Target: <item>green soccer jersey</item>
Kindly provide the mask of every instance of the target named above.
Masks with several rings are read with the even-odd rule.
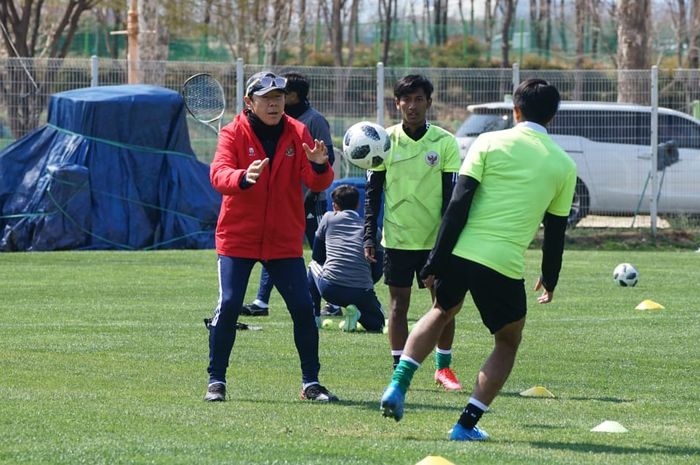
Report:
[[[430,250],[435,242],[440,223],[443,198],[442,189],[442,173],[455,173],[459,171],[460,161],[458,145],[453,135],[444,129],[431,125],[423,136],[416,141],[407,136],[400,123],[387,129],[391,142],[391,151],[383,163],[372,170],[386,172],[384,191],[384,212],[382,245],[385,247],[406,250]]]
[[[471,146],[460,170],[460,175],[467,175],[480,182],[473,199],[467,222],[453,251],[454,255],[480,263],[506,276],[520,280],[524,273],[524,252],[532,240],[546,212],[559,216],[569,216],[576,180],[576,167],[572,159],[546,134],[521,125],[511,129],[481,134]]]

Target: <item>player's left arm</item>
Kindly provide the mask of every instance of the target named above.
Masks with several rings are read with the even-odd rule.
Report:
[[[421,279],[426,279],[432,276],[439,277],[448,271],[447,266],[449,258],[466,224],[474,195],[480,183],[475,178],[465,175],[460,175],[453,191],[452,197],[443,217],[435,244],[429,255],[426,264],[420,273]]]
[[[543,218],[544,232],[544,237],[542,249],[543,253],[541,267],[541,275],[535,286],[535,291],[543,289],[543,294],[537,298],[540,303],[550,303],[558,281],[561,268],[565,243],[565,234],[576,181],[576,170],[572,169],[563,183],[557,195],[553,200]]]
[[[445,147],[443,151],[442,182],[442,199],[441,216],[444,215],[448,205],[452,197],[452,194],[457,181],[461,163],[460,160],[458,143],[454,137],[450,137],[449,142],[445,143]]]
[[[451,199],[452,195],[458,176],[457,172],[442,172],[442,199],[441,216],[443,216],[448,206]]]
[[[561,268],[565,241],[565,233],[568,221],[568,217],[557,216],[547,212],[544,217],[543,221],[544,229],[544,238],[542,248],[542,252],[541,275],[535,287],[535,291],[544,288],[544,293],[537,299],[541,303],[549,303],[552,299],[554,290],[557,285]]]

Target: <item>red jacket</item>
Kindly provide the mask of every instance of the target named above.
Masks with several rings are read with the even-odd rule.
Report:
[[[305,125],[284,114],[284,128],[277,145],[275,155],[271,163],[266,166],[255,184],[245,189],[238,187],[252,161],[266,158],[265,152],[249,123],[247,116],[243,112],[221,130],[215,156],[210,168],[210,178],[213,186],[223,197],[216,232],[216,251],[221,255],[264,260],[301,257],[305,227],[305,216],[303,203],[302,182],[311,190],[316,192],[325,190],[332,182],[334,174],[329,164],[325,173],[319,174],[314,171],[302,147],[304,141],[312,148],[314,143]]]

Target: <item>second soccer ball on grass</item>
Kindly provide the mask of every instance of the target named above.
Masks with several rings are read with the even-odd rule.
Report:
[[[632,287],[636,285],[638,281],[639,275],[638,271],[636,270],[634,266],[628,263],[621,263],[614,268],[613,275],[613,279],[619,286],[626,287]]]

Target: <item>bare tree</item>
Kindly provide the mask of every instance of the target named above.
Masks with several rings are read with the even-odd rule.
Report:
[[[382,62],[388,65],[389,56],[389,52],[391,48],[392,36],[391,37],[392,25],[395,19],[397,7],[397,0],[380,0],[378,4],[379,8],[379,16],[382,26],[382,42],[383,46],[382,51]]]
[[[670,12],[676,40],[676,50],[677,66],[682,68],[684,59],[684,50],[688,45],[688,23],[686,1],[684,0],[667,0]]]
[[[551,8],[552,0],[530,0],[529,6],[530,28],[530,47],[540,51],[544,50],[548,52],[551,47]]]
[[[588,11],[591,24],[591,52],[594,57],[599,51],[602,33],[601,14],[601,0],[589,0]]]
[[[651,26],[650,22],[651,0],[620,0],[617,11],[618,25],[618,50],[617,54],[618,70],[618,101],[632,103],[646,103],[646,97],[647,93],[645,84],[629,71],[649,68]]]
[[[143,62],[152,62],[146,67],[142,65],[139,71],[139,81],[143,83],[156,84],[163,84],[165,79],[165,66],[164,61],[168,59],[169,37],[168,29],[165,24],[164,16],[165,10],[157,0],[138,0],[138,11],[139,31],[138,38],[139,60]]]
[[[540,0],[540,9],[539,20],[540,24],[544,24],[544,40],[543,47],[547,54],[548,54],[551,48],[552,30],[552,20],[551,16],[552,4],[552,0]]]
[[[576,55],[575,68],[580,69],[583,67],[585,46],[585,24],[587,8],[587,0],[575,0],[575,29]]]
[[[305,63],[306,61],[307,24],[306,11],[306,7],[307,3],[306,0],[299,0],[298,19],[299,17],[299,63]]]
[[[447,43],[447,15],[449,7],[448,4],[448,0],[434,0],[434,15],[433,13],[435,32],[435,44],[440,45]]]
[[[287,0],[274,0],[271,6],[265,9],[265,13],[270,13],[270,25],[265,31],[263,35],[263,41],[265,54],[264,61],[264,65],[276,65],[283,45],[289,35],[292,12],[292,3]]]
[[[495,4],[492,9],[492,0],[485,0],[485,13],[484,22],[485,20],[484,28],[485,44],[487,52],[487,58],[489,62],[491,58],[493,39],[493,31],[495,24],[496,13],[500,0],[495,0]]]
[[[118,8],[114,8],[106,6],[93,9],[93,13],[97,22],[101,27],[104,32],[102,37],[108,54],[111,58],[116,59],[119,57],[119,49],[118,45],[120,39],[116,36],[110,34],[111,31],[125,30],[126,28],[124,17],[125,12]]]
[[[687,61],[688,59],[688,68],[693,69],[697,69],[700,65],[700,0],[692,0],[691,5],[691,24],[690,29],[691,33],[689,43]]]
[[[359,8],[360,0],[352,0],[350,8],[350,15],[349,20],[347,26],[348,48],[348,65],[351,65],[354,61],[354,56],[356,41],[356,31],[358,23],[359,13]]]
[[[46,83],[55,82],[54,78],[58,70],[57,66],[49,66],[45,76],[39,76],[33,66],[33,62],[21,57],[34,57],[65,58],[72,43],[81,15],[96,5],[99,0],[67,0],[55,9],[46,8],[43,0],[1,0],[0,5],[0,34],[7,55],[11,58],[6,69],[0,71],[0,95],[8,109],[9,124],[14,136],[19,138],[38,126],[40,113],[45,107],[51,90],[45,88]]]
[[[473,36],[475,33],[475,17],[474,0],[470,0],[470,34]]]
[[[529,5],[530,31],[530,47],[538,50],[542,48],[542,32],[541,25],[540,21],[538,17],[539,9],[538,0],[530,0]]]
[[[559,6],[558,17],[559,29],[558,27],[561,48],[564,52],[568,51],[568,45],[566,29],[566,12],[564,2],[564,0],[560,0]]]
[[[503,0],[502,4],[503,10],[502,36],[501,57],[501,63],[504,68],[510,67],[509,57],[510,47],[510,30],[514,14],[514,0]]]

